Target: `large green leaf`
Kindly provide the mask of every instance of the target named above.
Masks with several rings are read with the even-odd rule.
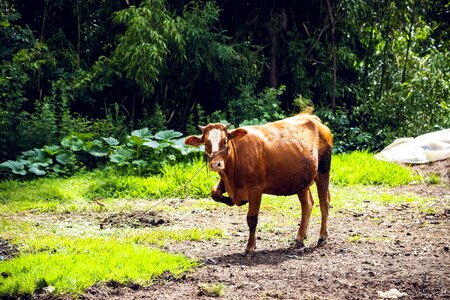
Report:
[[[24,158],[32,163],[34,162],[38,162],[51,164],[52,163],[52,159],[48,157],[47,153],[41,149],[39,149],[35,148],[35,149],[27,151],[22,152]]]
[[[38,165],[33,165],[27,170],[30,172],[36,174],[34,175],[42,176],[46,174],[46,172],[44,170],[40,169]]]
[[[56,157],[56,161],[64,165],[68,164],[70,162],[70,158],[72,157],[70,154],[66,153],[61,153],[63,154],[58,154]]]
[[[11,172],[15,174],[26,175],[27,172],[24,167],[27,164],[23,162],[25,161],[20,162],[16,161],[9,160],[5,162],[4,162],[1,164],[0,165],[1,168],[8,168],[12,171]]]
[[[43,151],[52,156],[53,156],[61,152],[61,147],[57,145],[51,145],[49,146],[44,146],[42,149]]]
[[[118,148],[110,157],[110,161],[116,163],[120,166],[124,166],[123,165],[129,164],[129,160],[133,158],[134,155],[133,151],[130,150],[126,148]]]
[[[158,149],[160,144],[157,141],[151,140],[149,141],[148,141],[144,143],[143,144],[143,145],[154,149]]]
[[[75,136],[70,136],[65,138],[61,141],[61,145],[66,148],[68,148],[73,151],[79,151],[83,149],[84,142],[80,139]]]
[[[103,137],[103,140],[107,142],[110,146],[115,146],[119,144],[119,141],[116,139],[112,137],[106,137],[108,138]]]
[[[157,139],[164,140],[168,140],[181,137],[182,135],[182,133],[172,130],[164,130],[166,131],[161,131],[155,134],[155,138]]]
[[[128,138],[129,144],[133,145],[137,145],[139,146],[143,144],[146,140],[143,138],[139,136],[129,136]]]
[[[94,141],[87,142],[84,147],[84,150],[88,151],[90,154],[96,157],[102,157],[107,156],[109,152],[107,147],[104,146],[102,141],[100,140],[92,140]]]
[[[131,136],[134,136],[144,138],[149,138],[153,137],[153,136],[149,130],[148,128],[143,128],[141,129],[132,131]]]
[[[132,162],[135,166],[136,165],[140,167],[146,167],[148,164],[148,162],[144,160],[135,160]]]

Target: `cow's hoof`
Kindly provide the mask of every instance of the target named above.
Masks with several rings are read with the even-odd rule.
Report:
[[[294,243],[293,247],[296,249],[301,249],[305,248],[305,245],[303,241],[296,240]]]
[[[317,245],[318,247],[323,246],[327,244],[327,237],[320,237],[317,243]]]
[[[250,258],[254,257],[256,253],[255,250],[250,249],[246,249],[244,253],[243,254],[244,257],[248,257]]]

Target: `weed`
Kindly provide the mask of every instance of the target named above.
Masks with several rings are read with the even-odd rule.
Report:
[[[223,283],[219,283],[211,284],[207,283],[203,283],[198,285],[198,296],[216,297],[220,297],[224,295],[225,293],[225,287]]]
[[[431,174],[426,177],[425,177],[424,181],[428,184],[432,185],[436,185],[440,183],[441,182],[439,174]]]
[[[352,234],[354,235],[350,235],[347,239],[348,242],[360,242],[362,238],[361,235],[357,234]]]

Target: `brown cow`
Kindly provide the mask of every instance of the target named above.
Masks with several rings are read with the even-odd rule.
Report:
[[[302,113],[285,119],[259,126],[248,126],[229,131],[228,126],[218,123],[214,123],[200,128],[203,134],[199,136],[188,136],[184,142],[189,145],[198,146],[205,143],[205,153],[209,160],[209,169],[219,173],[220,179],[210,192],[213,199],[231,206],[249,203],[247,222],[250,233],[246,249],[245,255],[254,253],[256,245],[256,239],[255,235],[262,194],[281,195],[288,195],[297,194],[300,200],[302,213],[300,225],[296,239],[295,247],[299,248],[303,247],[312,208],[314,203],[310,189],[311,185],[316,182],[322,216],[322,221],[318,246],[326,241],[328,234],[327,227],[330,196],[329,191],[329,182],[332,147],[332,135],[329,129],[323,124],[317,116]],[[223,195],[227,191],[228,197]]]

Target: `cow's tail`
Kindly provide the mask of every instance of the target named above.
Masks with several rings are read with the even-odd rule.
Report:
[[[314,114],[314,107],[310,106],[308,106],[302,110],[299,114],[306,114],[310,115]]]
[[[307,106],[303,111],[298,114],[301,115],[310,115],[311,117],[311,118],[320,123],[322,123],[321,119],[318,116],[314,115],[314,107],[310,106]]]

